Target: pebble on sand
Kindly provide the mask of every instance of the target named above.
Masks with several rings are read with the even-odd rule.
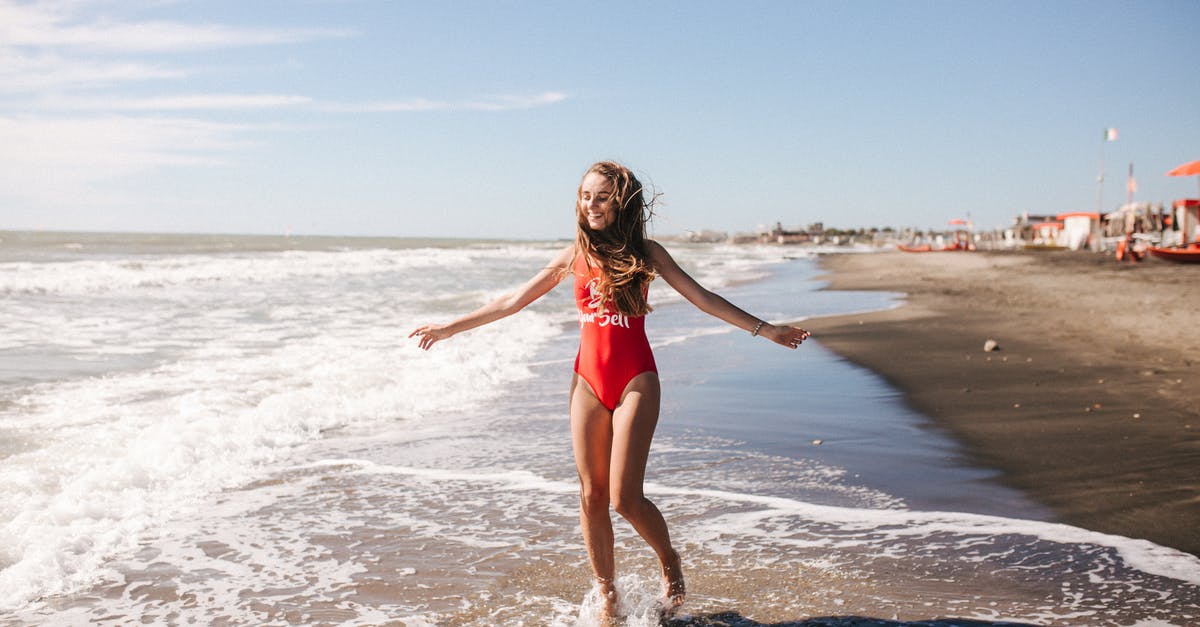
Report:
[[[987,339],[984,345],[984,352],[992,352],[998,350],[999,346],[997,342],[993,339]]]

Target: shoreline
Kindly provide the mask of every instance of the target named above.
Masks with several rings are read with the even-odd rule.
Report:
[[[1119,265],[1109,257],[1085,253],[1018,253],[922,254],[882,253],[821,255],[829,290],[899,291],[906,295],[901,307],[883,311],[815,318],[802,322],[820,344],[848,360],[875,372],[901,391],[908,403],[960,441],[972,462],[1001,471],[999,480],[1048,507],[1062,522],[1097,531],[1147,540],[1199,556],[1200,552],[1200,402],[1200,312],[1183,305],[1200,297],[1200,267],[1153,262]],[[998,342],[998,350],[984,351],[988,339]]]

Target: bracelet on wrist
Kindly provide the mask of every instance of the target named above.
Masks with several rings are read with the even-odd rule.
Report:
[[[759,321],[755,328],[751,332],[751,336],[757,336],[762,327],[767,323],[764,321]]]

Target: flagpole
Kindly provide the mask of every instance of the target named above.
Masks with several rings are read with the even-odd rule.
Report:
[[[1099,156],[1099,169],[1097,177],[1097,212],[1103,220],[1104,215],[1102,198],[1103,192],[1104,168],[1104,146],[1108,141],[1108,132],[1106,128],[1105,134],[1100,145]]]
[[[1103,193],[1104,171],[1104,145],[1109,142],[1117,139],[1117,128],[1105,128],[1104,133],[1100,147],[1099,164],[1099,170],[1097,178],[1097,213],[1103,217]]]

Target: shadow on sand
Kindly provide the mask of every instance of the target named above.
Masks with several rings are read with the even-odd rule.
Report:
[[[686,617],[666,620],[661,623],[664,627],[1037,627],[1033,624],[999,621],[947,618],[913,621],[902,621],[856,616],[816,617],[801,620],[767,623],[762,623],[746,618],[737,612],[721,612],[711,614],[691,615]]]

